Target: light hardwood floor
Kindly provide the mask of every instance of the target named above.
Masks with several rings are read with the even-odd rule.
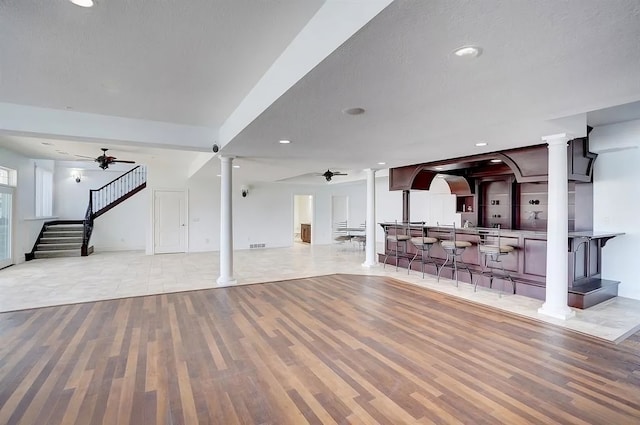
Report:
[[[640,424],[640,339],[636,335],[618,346],[553,326],[503,313],[385,277],[334,275],[254,285],[139,297],[20,311],[0,314],[0,424],[358,424],[497,424]]]

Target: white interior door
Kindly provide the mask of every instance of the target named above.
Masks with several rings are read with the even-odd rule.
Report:
[[[0,268],[6,267],[13,264],[12,239],[12,234],[13,226],[12,222],[13,200],[13,193],[14,189],[12,187],[0,186]]]
[[[177,253],[186,251],[186,196],[184,191],[154,191],[154,253]]]

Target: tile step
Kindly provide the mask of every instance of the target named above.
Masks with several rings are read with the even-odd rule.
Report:
[[[75,236],[71,237],[45,237],[41,238],[39,242],[42,244],[47,244],[70,243],[82,243],[82,237],[80,236]]]
[[[83,232],[82,230],[80,231],[46,231],[43,233],[43,237],[46,238],[67,237],[81,237],[83,236]]]
[[[65,225],[63,224],[57,224],[55,225],[46,225],[45,230],[65,230],[63,231],[70,230],[83,230],[84,225],[80,224]]]
[[[39,259],[49,258],[70,257],[80,257],[81,255],[80,249],[74,249],[72,250],[46,251],[36,251],[34,254],[34,258]]]
[[[61,250],[80,249],[82,245],[81,241],[80,243],[53,243],[41,244],[43,243],[38,244],[36,251],[38,252],[43,251],[54,251]]]

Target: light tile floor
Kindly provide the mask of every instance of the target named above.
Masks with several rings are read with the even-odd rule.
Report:
[[[0,270],[0,312],[47,306],[217,287],[216,280],[219,274],[219,258],[217,252],[182,254],[169,254],[149,256],[139,251],[122,252],[98,252],[88,257],[35,260]],[[387,276],[467,300],[560,326],[610,341],[619,342],[640,329],[640,301],[619,297],[585,310],[576,310],[576,316],[565,321],[547,317],[536,313],[543,301],[481,288],[474,292],[472,286],[461,282],[457,288],[453,281],[444,278],[437,282],[435,278],[428,275],[423,280],[420,273],[412,271],[409,275],[404,268],[396,272],[394,267],[363,268],[364,252],[348,245],[311,246],[304,244],[295,244],[290,248],[234,251],[234,275],[239,285],[308,277],[339,273]]]

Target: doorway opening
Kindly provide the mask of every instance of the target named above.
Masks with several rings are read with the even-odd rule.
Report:
[[[313,195],[294,195],[294,209],[293,232],[293,239],[294,243],[298,243],[311,244],[312,238],[313,206]]]

